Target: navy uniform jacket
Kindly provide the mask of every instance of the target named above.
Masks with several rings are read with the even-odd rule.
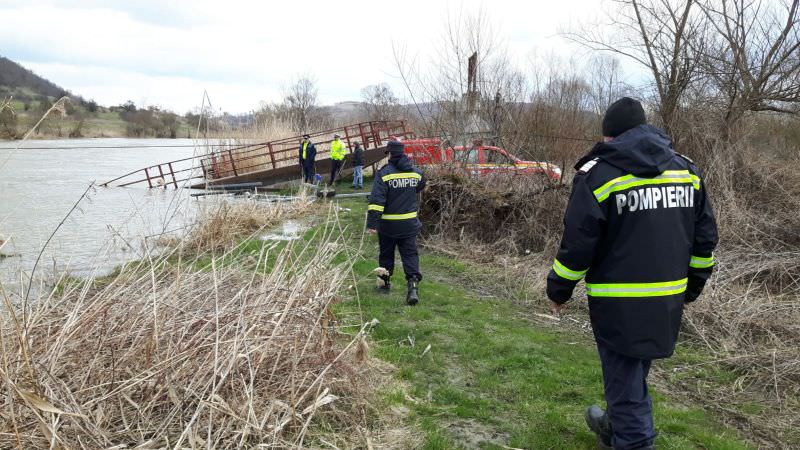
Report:
[[[421,227],[421,223],[418,218],[418,209],[417,194],[425,187],[425,178],[422,171],[414,167],[405,155],[390,158],[389,163],[381,168],[376,175],[373,185],[368,208],[367,227],[387,236],[397,238],[409,237],[418,234]]]
[[[309,140],[306,150],[306,159],[303,158],[303,144],[301,141],[299,148],[299,164],[302,165],[305,163],[313,164],[315,161],[316,153],[316,149],[314,144]]]
[[[364,151],[362,147],[361,146],[357,146],[353,152],[353,156],[352,165],[355,166],[363,166],[363,155]]]
[[[585,276],[592,327],[597,341],[617,352],[628,356],[646,359],[668,357],[673,353],[681,322],[684,303],[693,301],[699,296],[714,266],[713,254],[718,238],[714,213],[698,168],[688,159],[674,152],[670,138],[657,128],[641,124],[607,143],[598,143],[576,166],[577,172],[564,220],[565,230],[558,253],[547,279],[547,295],[553,302],[562,303],[568,301],[577,282]]]

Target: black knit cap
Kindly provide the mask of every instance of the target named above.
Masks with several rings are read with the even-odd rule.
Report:
[[[623,97],[610,105],[606,111],[602,123],[602,135],[608,137],[616,137],[633,128],[640,125],[646,124],[646,119],[644,110],[640,102],[628,97]]]
[[[401,156],[404,152],[404,146],[401,142],[394,140],[388,142],[386,149],[386,152],[393,156]]]

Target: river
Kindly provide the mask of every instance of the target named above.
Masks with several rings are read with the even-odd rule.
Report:
[[[16,152],[17,142],[0,141],[0,238],[8,241],[0,251],[0,281],[9,286],[20,286],[30,273],[38,254],[49,237],[92,181],[99,184],[121,175],[153,164],[193,156],[193,140],[125,139],[71,139],[65,140],[28,141]],[[92,189],[61,227],[46,248],[36,273],[46,278],[66,272],[74,276],[102,275],[109,272],[117,265],[136,258],[140,254],[145,237],[182,228],[193,214],[195,202],[186,190],[162,189],[149,189],[142,187],[111,188],[97,187]],[[118,147],[98,149],[82,148],[88,146]],[[146,148],[123,148],[142,145],[157,146]],[[53,147],[48,149],[33,149],[29,147]]]

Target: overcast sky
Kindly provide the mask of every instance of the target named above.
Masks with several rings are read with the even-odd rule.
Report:
[[[299,73],[311,73],[316,77],[322,104],[359,99],[363,86],[385,82],[393,86],[400,97],[404,97],[392,56],[393,43],[425,61],[440,38],[448,17],[484,11],[507,48],[509,56],[524,70],[533,55],[552,52],[568,58],[580,52],[557,34],[581,22],[602,20],[602,3],[597,0],[525,1],[440,1],[434,0],[376,1],[263,1],[147,0],[137,1],[85,0],[0,0],[0,16],[6,26],[0,27],[0,55],[11,58],[65,88],[105,105],[118,104],[130,99],[140,105],[159,105],[181,113],[198,106],[206,89],[215,107],[230,112],[244,112],[258,108],[260,101],[280,101],[282,88]]]

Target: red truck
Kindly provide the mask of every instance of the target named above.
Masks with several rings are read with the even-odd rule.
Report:
[[[404,140],[405,151],[409,158],[417,165],[436,165],[452,163],[464,168],[470,175],[513,174],[533,174],[544,175],[553,180],[561,180],[561,169],[556,165],[545,162],[523,161],[501,148],[493,146],[484,146],[481,141],[475,141],[471,147],[459,146],[453,147],[443,146],[441,139],[432,139],[416,139]]]

